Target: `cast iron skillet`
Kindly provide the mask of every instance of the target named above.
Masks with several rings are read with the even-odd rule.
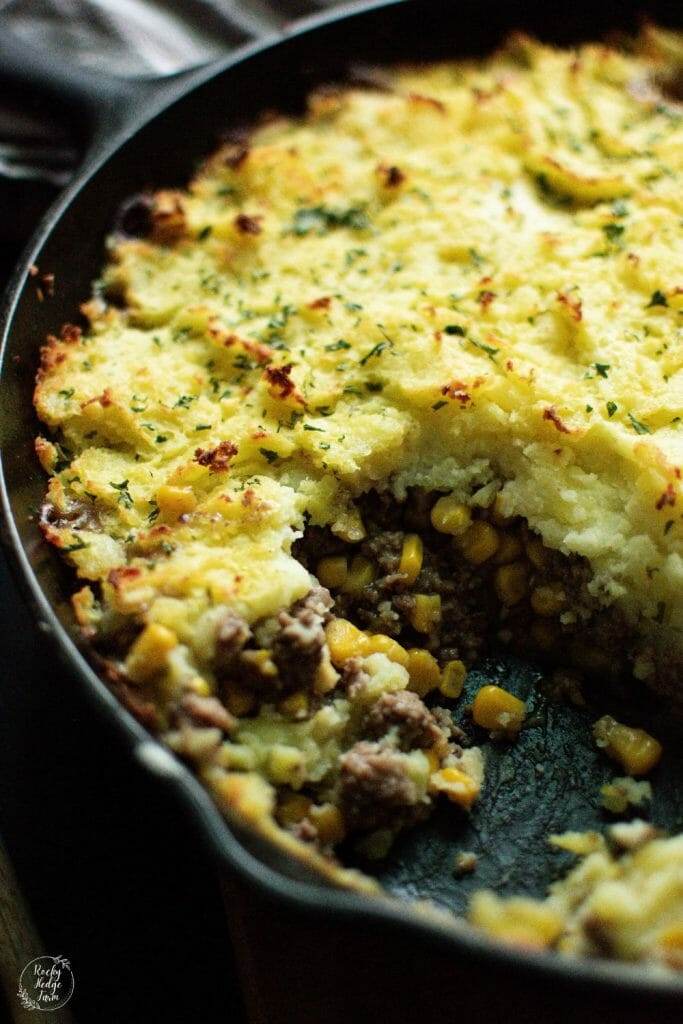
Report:
[[[235,918],[253,946],[240,954],[255,1019],[274,1021],[360,1020],[359,1009],[391,1007],[392,1021],[442,1019],[455,1000],[486,1020],[564,1020],[582,1013],[601,1020],[671,1020],[683,1007],[683,985],[671,977],[647,976],[623,965],[597,961],[576,963],[496,947],[456,923],[416,915],[400,902],[375,900],[329,888],[298,864],[236,826],[228,826],[194,777],[153,741],[109,693],[79,649],[67,598],[73,586],[68,571],[41,540],[33,517],[46,485],[32,452],[37,429],[30,401],[39,343],[64,321],[73,320],[103,260],[103,241],[123,200],[147,187],[183,183],[226,128],[248,122],[263,109],[298,110],[313,84],[347,78],[350,67],[489,52],[510,29],[526,29],[557,43],[603,37],[614,28],[634,28],[642,3],[576,1],[558,24],[551,5],[536,0],[502,10],[492,0],[381,0],[301,22],[294,31],[247,46],[223,61],[160,86],[109,82],[96,75],[54,65],[8,38],[0,39],[0,72],[70,101],[77,125],[92,141],[83,169],[42,222],[13,277],[2,307],[2,390],[1,395],[3,540],[34,609],[38,628],[50,636],[90,700],[128,741],[131,751],[175,791],[179,807],[196,823],[218,859]],[[494,656],[469,678],[473,689],[484,679],[501,679],[532,703],[534,725],[511,751],[490,750],[487,788],[480,813],[461,821],[452,807],[436,815],[427,828],[405,835],[377,874],[389,890],[462,909],[472,889],[489,886],[501,891],[541,894],[567,863],[549,852],[545,838],[550,831],[605,826],[597,805],[597,787],[614,774],[591,747],[588,724],[596,715],[555,704],[536,688],[541,676],[533,666]],[[655,780],[654,822],[676,832],[683,826],[683,800],[677,783],[683,776],[680,737],[645,699],[632,713],[664,738],[668,754]],[[272,935],[287,922],[306,930],[284,936],[309,967],[276,1003],[265,1005],[259,979],[288,954],[272,949]],[[481,864],[473,878],[455,881],[449,866],[457,849],[478,852]],[[655,2],[645,5],[650,16],[665,24],[682,24],[680,3]],[[397,1001],[388,990],[398,963],[408,984]],[[319,959],[334,940],[345,939],[345,960]],[[37,293],[43,273],[55,274],[54,294]],[[324,982],[310,984],[313,963]],[[271,930],[254,934],[255,921]]]

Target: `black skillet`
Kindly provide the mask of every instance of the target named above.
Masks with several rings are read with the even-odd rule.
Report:
[[[65,567],[41,542],[33,516],[46,484],[32,454],[37,425],[30,405],[38,347],[44,335],[75,316],[102,264],[104,239],[124,199],[149,187],[183,183],[226,128],[250,122],[262,109],[298,110],[313,84],[345,79],[351,66],[486,53],[510,30],[522,28],[559,43],[602,37],[615,28],[634,28],[643,6],[654,19],[673,26],[683,23],[682,4],[577,0],[560,15],[547,1],[510,4],[503,9],[490,0],[451,2],[443,0],[384,0],[308,20],[289,33],[248,46],[220,62],[163,86],[114,84],[92,74],[51,64],[5,37],[0,39],[0,73],[70,102],[76,124],[92,141],[83,169],[43,221],[15,273],[3,303],[1,401],[3,539],[34,610],[37,626],[48,635],[95,707],[128,739],[130,751],[176,793],[178,810],[193,822],[216,856],[252,1019],[273,1024],[357,1022],[383,1015],[392,1021],[594,1021],[645,1022],[683,1020],[683,984],[611,962],[572,962],[497,947],[457,924],[412,912],[402,902],[374,900],[329,888],[299,865],[236,827],[228,827],[194,778],[158,747],[107,691],[80,651],[67,601],[72,582]],[[530,665],[494,655],[469,678],[472,687],[485,680],[502,680],[531,703],[533,724],[512,749],[489,747],[487,787],[480,808],[467,820],[450,807],[438,812],[427,826],[402,837],[386,862],[373,870],[392,894],[431,898],[441,906],[462,910],[472,889],[488,886],[501,893],[541,894],[569,863],[547,847],[547,834],[569,828],[603,828],[607,822],[599,808],[598,789],[614,772],[591,745],[588,727],[608,695],[583,712],[556,702],[544,693],[539,671]],[[645,699],[632,705],[631,715],[661,735],[668,753],[654,777],[653,822],[674,832],[683,828],[682,763],[680,733]],[[475,875],[456,878],[451,868],[457,851],[475,851],[480,861]],[[41,279],[54,273],[54,295]]]

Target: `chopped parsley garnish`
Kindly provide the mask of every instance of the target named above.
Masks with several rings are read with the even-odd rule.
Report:
[[[331,352],[350,349],[351,345],[343,339],[340,339],[335,342],[325,346],[325,350]]]
[[[609,419],[614,415],[618,408],[617,404],[612,401],[607,401],[606,406]]]
[[[433,411],[437,411],[448,404],[446,400],[439,400],[431,406]]]
[[[148,523],[152,523],[159,517],[160,511],[157,501],[154,498],[147,503],[150,505],[150,511],[146,518]]]
[[[158,434],[155,438],[155,443],[159,444],[163,444],[164,443],[168,440],[168,436],[166,435]]]
[[[71,388],[67,389],[59,390],[58,395],[66,400],[68,400],[72,398],[74,394],[75,388]]]
[[[459,325],[455,324],[450,324],[445,326],[444,330],[447,335],[464,337],[466,334],[465,329]]]
[[[379,357],[385,349],[389,347],[391,343],[390,341],[380,341],[364,356],[360,360],[359,362],[361,366],[365,365],[370,359]]]
[[[118,492],[118,503],[122,504],[125,508],[129,509],[133,507],[133,501],[128,488],[129,482],[127,479],[120,483],[115,483],[110,481],[110,486]]]
[[[209,424],[198,424],[194,427],[195,431],[202,431],[211,429],[211,425]]]
[[[192,402],[196,400],[197,396],[187,395],[181,395],[174,404],[173,408],[188,408]]]
[[[202,241],[206,239],[211,235],[212,231],[212,225],[208,225],[201,229],[198,235],[198,240]]]
[[[135,413],[139,413],[145,411],[149,400],[145,397],[141,397],[133,394],[131,403],[130,404],[130,410]]]
[[[668,307],[668,301],[665,294],[659,290],[655,290],[652,294],[651,298],[646,308],[649,308],[659,306]]]
[[[354,230],[362,230],[367,228],[370,222],[366,212],[362,207],[351,207],[345,210],[340,210],[320,206],[311,208],[301,208],[296,211],[290,230],[294,234],[300,236],[306,235],[313,231],[322,236],[328,231],[335,228],[345,227]]]
[[[325,432],[323,428],[316,427],[312,425],[308,424],[303,424],[303,430],[308,431]]]
[[[674,524],[674,520],[669,519],[666,523],[664,527],[664,533],[666,536]]]
[[[264,448],[259,448],[260,454],[271,464],[275,462],[279,457],[277,452]]]
[[[472,338],[468,338],[469,342],[477,348],[483,351],[492,359],[500,352],[499,348],[485,344]]]
[[[380,382],[368,381],[364,383],[366,390],[371,393],[377,393],[382,392],[384,388],[384,384]]]
[[[603,232],[608,241],[615,242],[623,235],[625,229],[623,225],[614,223],[608,223],[602,227]]]
[[[591,405],[587,404],[585,407],[586,414],[587,413],[589,413],[593,411],[593,407]]]
[[[648,426],[635,418],[631,412],[629,412],[628,417],[636,433],[640,435],[652,433],[652,429]]]
[[[598,375],[606,379],[608,377],[608,373],[611,364],[596,363],[593,364],[595,368]]]
[[[80,538],[72,544],[66,546],[61,549],[63,553],[71,553],[77,551],[82,550],[90,546]]]

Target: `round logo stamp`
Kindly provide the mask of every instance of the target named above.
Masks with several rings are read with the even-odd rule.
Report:
[[[40,956],[30,961],[23,969],[19,978],[18,993],[19,999],[24,1009],[42,1011],[52,1011],[63,1007],[72,996],[75,985],[74,976],[69,962],[64,956]]]

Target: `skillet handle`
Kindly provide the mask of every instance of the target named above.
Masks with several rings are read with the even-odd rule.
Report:
[[[166,83],[169,79],[157,80],[153,78],[125,79],[106,75],[57,58],[55,54],[26,43],[16,33],[0,30],[0,81],[4,86],[32,92],[55,108],[64,111],[82,141],[93,144],[105,135],[114,132],[128,121],[136,108],[143,106],[147,95],[159,89],[161,82]]]

